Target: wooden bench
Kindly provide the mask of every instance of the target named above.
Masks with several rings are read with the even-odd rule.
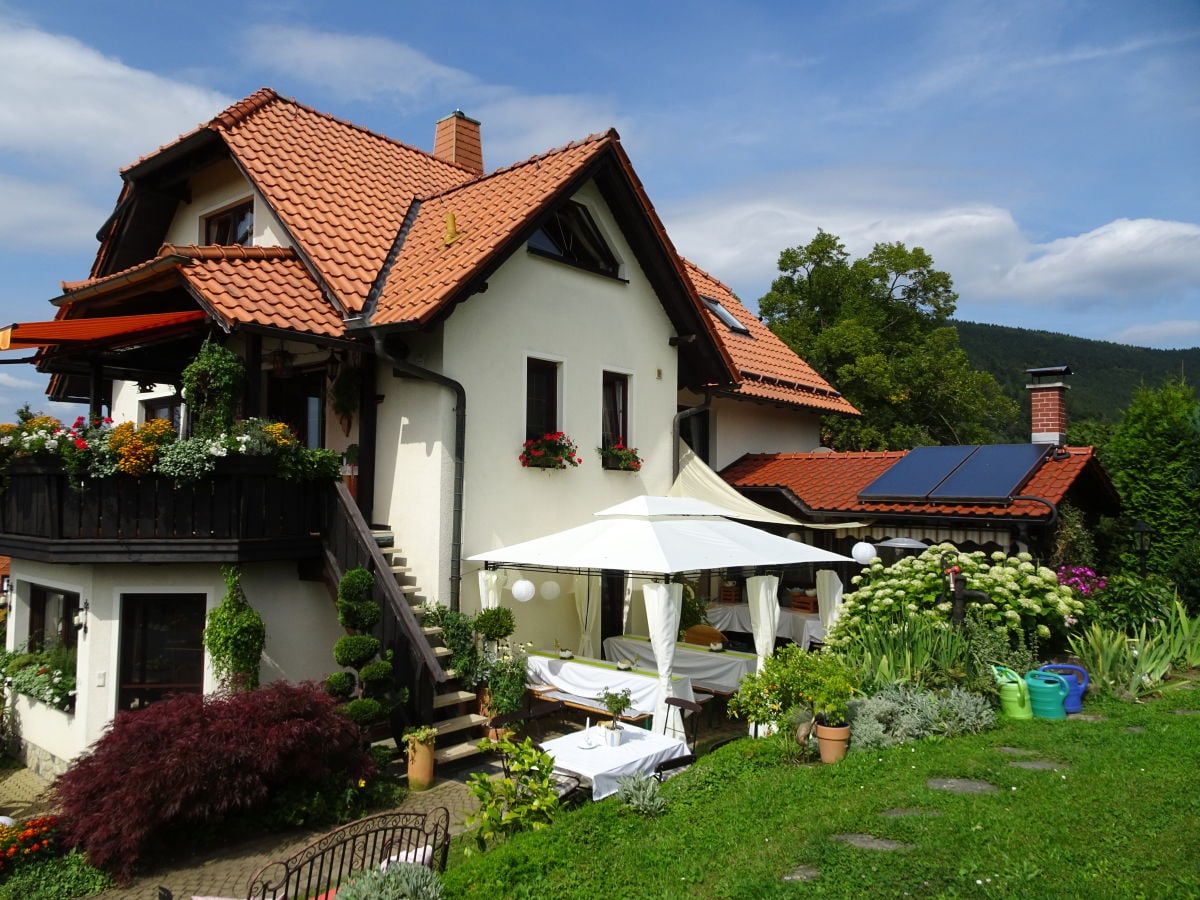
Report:
[[[592,713],[604,718],[611,718],[611,714],[598,700],[553,689],[548,686],[535,685],[530,687],[538,699],[561,702],[566,707]],[[654,713],[633,711],[621,716],[620,720],[648,728]],[[712,693],[694,692],[695,702],[702,705],[714,699]]]
[[[266,864],[249,881],[247,900],[281,900],[285,898],[309,898],[324,894],[329,896],[355,875],[391,860],[399,860],[421,864],[439,872],[445,870],[449,844],[449,811],[442,806],[427,813],[390,812],[370,816],[344,825],[319,838],[287,859]]]

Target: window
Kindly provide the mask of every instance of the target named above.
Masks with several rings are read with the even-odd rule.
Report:
[[[247,201],[234,207],[205,218],[205,243],[209,245],[230,246],[238,245],[247,246],[252,245],[253,235],[253,201]]]
[[[745,335],[749,335],[749,330],[736,318],[718,301],[712,298],[701,296],[701,299],[709,310],[730,330],[736,333]]]
[[[177,434],[181,432],[181,418],[182,404],[177,396],[142,401],[143,423],[158,418],[165,419],[171,423]]]
[[[324,428],[324,373],[318,370],[302,371],[289,368],[282,377],[276,377],[272,372],[267,379],[267,418],[286,423],[305,447],[316,448],[323,446]]]
[[[527,362],[526,402],[526,440],[534,439],[558,431],[558,387],[559,367],[557,363],[539,359],[529,358]]]
[[[709,431],[710,427],[710,412],[706,410],[686,417],[680,420],[680,435],[682,439],[696,454],[704,463],[709,463],[710,457]],[[687,407],[679,407],[678,412],[686,411]]]
[[[628,443],[629,438],[628,423],[628,405],[629,383],[628,376],[607,371],[603,373],[602,392],[602,446],[606,448],[620,441]]]
[[[528,247],[532,252],[562,261],[604,275],[619,277],[619,264],[588,211],[583,205],[574,201],[569,201],[551,215],[550,219],[529,239]]]
[[[136,709],[178,693],[200,693],[203,689],[203,656],[202,633],[205,626],[205,594],[123,594],[120,635],[118,710]]]
[[[78,594],[33,585],[30,591],[30,610],[27,648],[28,652],[36,652],[60,646],[70,649],[75,647],[77,634],[74,625],[74,619],[80,608],[80,599]]]

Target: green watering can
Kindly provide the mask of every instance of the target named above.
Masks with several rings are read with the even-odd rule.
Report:
[[[1064,702],[1069,693],[1069,685],[1064,677],[1056,673],[1039,670],[1027,672],[1025,678],[1032,706],[1033,714],[1036,718],[1053,719],[1066,719],[1066,714]]]
[[[993,665],[993,671],[999,685],[999,692],[1002,715],[1016,719],[1032,719],[1033,713],[1029,691],[1024,680],[1014,671],[1006,667]]]

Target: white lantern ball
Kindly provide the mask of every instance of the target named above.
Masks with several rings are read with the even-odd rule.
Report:
[[[13,827],[16,823],[14,819],[8,816],[0,816],[0,826],[7,827]]]
[[[787,534],[787,539],[792,541],[799,542],[802,540],[802,533],[794,531]]]
[[[557,581],[549,580],[542,583],[540,587],[540,593],[543,598],[551,601],[555,600],[560,596],[561,588]]]
[[[534,596],[535,590],[533,582],[527,579],[521,579],[513,583],[511,589],[514,599],[520,602],[527,602]]]
[[[877,554],[876,548],[870,542],[860,541],[854,545],[851,551],[851,555],[854,560],[861,565],[865,566],[869,564],[876,558]]]

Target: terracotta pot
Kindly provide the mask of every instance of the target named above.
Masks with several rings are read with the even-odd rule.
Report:
[[[815,728],[820,756],[822,763],[835,763],[844,758],[848,750],[851,729],[849,725],[837,726],[828,726],[817,723]]]
[[[408,785],[411,791],[424,791],[432,786],[434,778],[435,749],[433,743],[410,743],[408,751]]]

